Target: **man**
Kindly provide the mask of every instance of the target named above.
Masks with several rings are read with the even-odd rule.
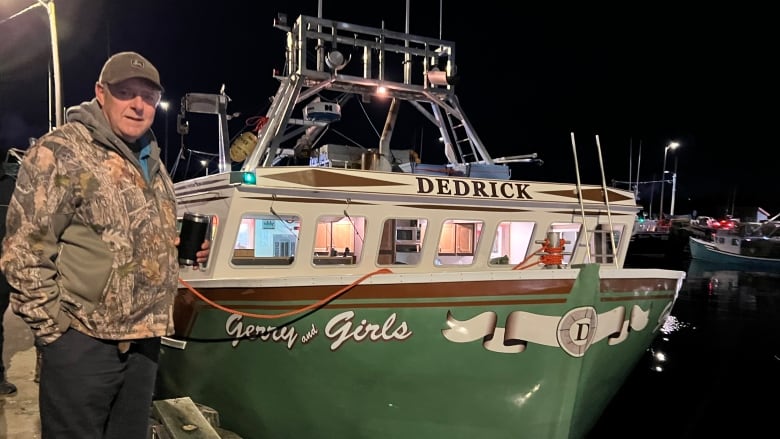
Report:
[[[4,341],[3,321],[3,317],[9,305],[11,288],[4,276],[0,273],[0,398],[7,396],[12,396],[16,394],[17,390],[16,386],[7,380],[5,368],[2,357]],[[0,240],[5,234],[5,220],[8,206],[15,184],[16,163],[12,163],[8,160],[5,160],[0,168]]]
[[[67,123],[39,139],[25,154],[10,204],[0,266],[14,290],[11,295],[11,307],[30,326],[42,353],[39,394],[42,439],[147,438],[161,336],[173,334],[172,305],[178,281],[176,206],[171,179],[160,160],[160,150],[151,128],[163,89],[157,69],[139,53],[123,52],[108,58],[95,85],[95,99],[67,110]],[[208,258],[208,242],[204,242],[196,256],[200,264]]]

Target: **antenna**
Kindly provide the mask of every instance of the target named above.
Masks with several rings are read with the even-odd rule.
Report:
[[[582,218],[583,230],[585,237],[587,262],[591,263],[590,246],[590,242],[588,234],[584,206],[580,177],[574,133],[572,131],[570,134],[575,164],[576,182],[577,194],[580,206]]]
[[[629,147],[629,177],[628,179],[629,183],[629,187],[630,189],[630,184],[632,180],[633,172],[633,138],[630,138]]]
[[[442,16],[443,18],[443,0],[439,0],[439,37],[440,41],[442,39],[443,23]]]
[[[642,144],[642,139],[640,139],[639,144],[639,148],[637,164],[637,169],[635,191],[635,201],[638,197],[639,182],[641,158]]]
[[[595,137],[597,147],[602,179],[602,189],[604,192],[605,203],[607,208],[610,236],[610,241],[612,248],[613,261],[616,268],[619,268],[617,259],[617,255],[614,237],[612,217],[609,202],[608,190],[606,184],[604,168],[599,136],[597,134]],[[589,240],[588,245],[589,247]]]

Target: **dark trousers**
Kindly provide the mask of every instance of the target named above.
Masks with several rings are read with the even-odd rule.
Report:
[[[136,340],[125,354],[120,353],[116,342],[96,339],[71,329],[54,342],[41,348],[43,355],[39,389],[39,402],[42,439],[145,439],[149,437],[149,422],[160,349],[160,338]]]
[[[5,313],[9,305],[11,287],[6,280],[5,276],[0,273],[0,383],[6,379],[5,370],[3,359],[4,336],[3,319]]]

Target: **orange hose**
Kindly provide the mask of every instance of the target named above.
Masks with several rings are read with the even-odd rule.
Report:
[[[179,278],[179,282],[183,284],[190,292],[205,302],[213,307],[229,313],[243,315],[241,316],[265,319],[270,319],[286,317],[298,314],[324,305],[342,295],[368,278],[378,274],[384,274],[393,273],[391,269],[383,268],[367,274],[325,298],[299,309],[277,314],[258,314],[243,312],[223,306],[207,298],[199,292],[183,279]]]
[[[535,255],[540,252],[544,250],[544,246],[540,247],[540,248],[533,252],[527,257],[522,261],[513,267],[512,270],[520,270],[532,267],[533,266],[539,264],[539,262],[534,262],[525,266],[522,264],[524,264],[528,261]]]

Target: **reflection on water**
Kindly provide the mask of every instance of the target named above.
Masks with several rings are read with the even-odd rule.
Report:
[[[762,432],[775,430],[776,404],[763,401],[774,401],[780,393],[780,274],[763,271],[736,270],[731,267],[694,260],[674,263],[667,261],[665,268],[686,269],[687,276],[671,315],[645,357],[641,359],[587,439],[619,437],[673,439],[678,438],[720,437],[729,432],[736,432],[745,437],[764,437]]]

